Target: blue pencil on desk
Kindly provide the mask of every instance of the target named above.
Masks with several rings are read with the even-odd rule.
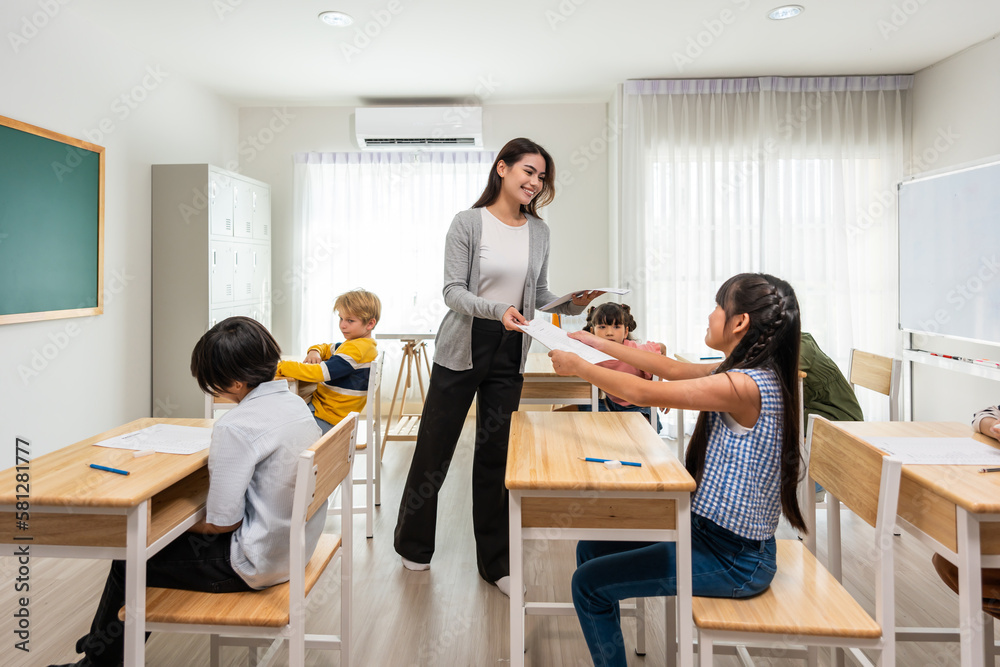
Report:
[[[589,462],[599,462],[603,463],[615,460],[610,459],[598,458],[590,457],[577,457],[581,460]],[[642,464],[637,462],[624,461],[620,461],[621,464],[625,466],[641,467]]]
[[[124,475],[130,475],[129,471],[122,470],[96,464],[90,464],[89,467],[91,468]]]

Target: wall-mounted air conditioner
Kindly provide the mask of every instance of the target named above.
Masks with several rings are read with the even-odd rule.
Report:
[[[415,106],[411,107],[357,107],[355,114],[355,131],[359,147],[366,150],[482,150],[482,108],[466,106],[449,107],[437,106]]]

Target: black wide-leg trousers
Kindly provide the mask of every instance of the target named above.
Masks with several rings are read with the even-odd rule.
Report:
[[[523,380],[520,370],[523,334],[505,330],[499,321],[476,318],[472,326],[472,370],[454,371],[434,363],[424,405],[414,453],[401,500],[394,540],[395,550],[404,558],[419,563],[430,563],[435,547],[438,496],[449,468],[474,394],[477,398],[476,434],[472,476],[473,520],[479,573],[485,581],[493,582],[509,573],[508,494],[504,483],[511,414],[518,408]]]

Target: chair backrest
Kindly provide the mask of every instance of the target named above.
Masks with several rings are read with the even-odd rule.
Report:
[[[303,521],[308,521],[319,508],[345,479],[350,479],[355,448],[358,414],[352,412],[320,438],[315,444],[300,455],[295,492],[295,507],[293,517],[304,517]],[[349,489],[352,484],[344,484],[345,489]]]
[[[871,526],[877,527],[880,508],[879,504],[885,455],[858,437],[845,431],[826,419],[814,415],[810,417],[811,429],[809,451],[809,476],[838,498],[841,502]],[[895,513],[885,519],[890,522],[890,528],[895,522]],[[893,511],[898,499],[898,492],[897,499],[893,501]]]
[[[367,418],[371,420],[381,400],[380,386],[385,356],[385,352],[379,352],[376,358],[370,365],[367,397],[366,410]]]
[[[852,386],[860,386],[889,397],[890,401],[890,421],[899,421],[899,411],[901,375],[901,364],[900,360],[875,354],[852,348],[850,355],[848,379]]]
[[[865,552],[873,563],[876,576],[876,620],[885,631],[894,627],[894,546],[893,533],[896,522],[902,465],[899,460],[888,457],[865,441],[818,415],[810,415],[807,448],[808,454],[808,485],[818,481],[828,492],[827,502],[829,571],[841,581],[839,506],[841,502],[875,529],[874,542],[871,550]],[[808,511],[815,512],[814,506]]]

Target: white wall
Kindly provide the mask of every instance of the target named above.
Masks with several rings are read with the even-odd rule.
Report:
[[[4,38],[0,48],[0,115],[106,146],[104,314],[99,316],[0,326],[0,469],[14,465],[14,435],[30,438],[34,457],[140,417],[170,415],[170,405],[151,396],[150,164],[201,161],[223,164],[236,158],[237,109],[213,94],[189,84],[144,55],[116,45],[115,37],[80,19],[68,6],[52,17],[38,17],[38,2],[9,0],[0,7]],[[42,25],[38,30],[24,29],[26,19]],[[8,30],[27,37],[12,44]]]
[[[914,82],[913,135],[913,172],[932,172],[992,158],[1000,160],[1000,55],[1000,39],[993,38],[917,73]],[[975,409],[1000,402],[1000,383],[941,369],[915,365],[913,389],[914,420],[946,420],[969,421]],[[973,344],[935,337],[919,336],[913,347],[965,357],[982,357],[1000,360],[1000,347]],[[999,227],[997,238],[986,240],[983,249],[969,248],[970,263],[976,263],[977,252],[996,249],[1000,234]]]
[[[608,192],[607,105],[603,103],[582,104],[492,105],[484,106],[484,137],[487,150],[498,150],[510,137],[527,136],[545,147],[551,153],[557,169],[557,193],[554,203],[540,212],[551,227],[552,243],[549,273],[550,287],[558,293],[586,286],[603,286],[609,279],[608,240]],[[294,262],[292,236],[293,154],[306,151],[357,151],[353,136],[353,107],[297,108],[244,108],[240,110],[240,172],[272,185],[272,278],[276,294],[289,295],[291,290],[290,272]],[[294,342],[291,299],[279,297],[275,302],[272,329],[284,349]]]

